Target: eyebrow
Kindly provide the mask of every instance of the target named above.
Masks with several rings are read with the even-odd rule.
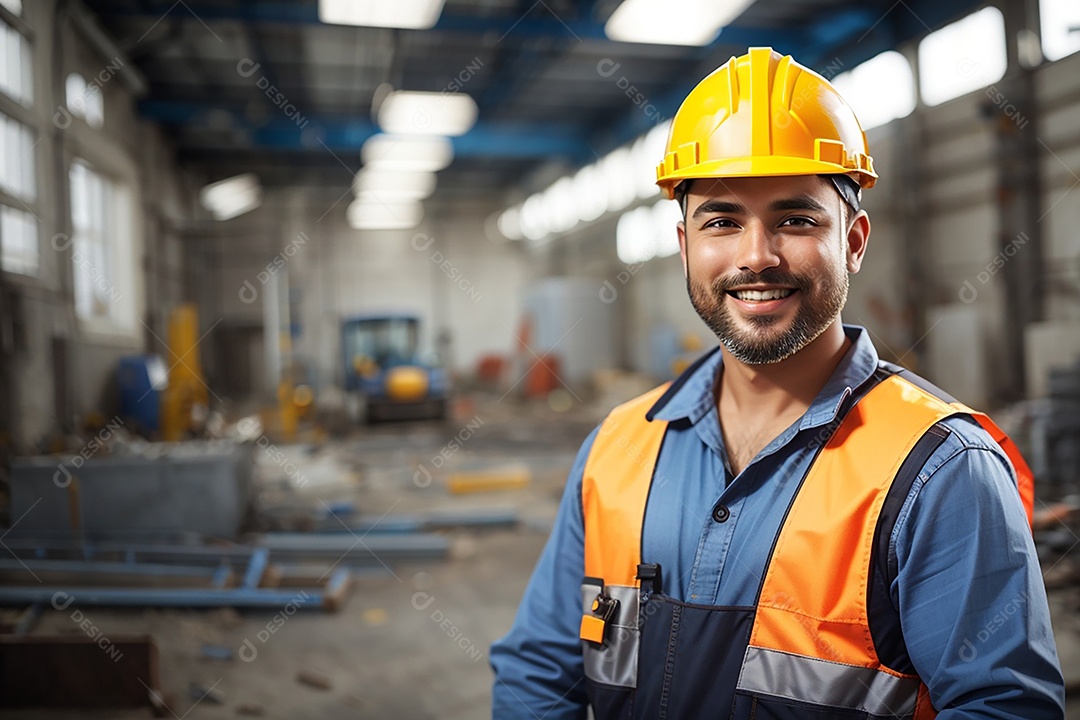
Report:
[[[801,195],[793,197],[777,200],[769,204],[768,210],[774,212],[793,210],[806,210],[820,212],[825,212],[826,208],[813,198],[806,195]],[[742,204],[735,202],[715,200],[708,200],[697,207],[691,216],[696,218],[702,215],[713,213],[738,214],[746,214],[746,209]]]
[[[825,212],[826,208],[812,197],[805,195],[800,195],[792,198],[777,200],[770,204],[769,210],[774,211],[797,210],[808,210],[820,212]]]
[[[708,200],[696,208],[692,215],[693,219],[705,214],[715,213],[742,214],[746,212],[745,207],[739,203],[715,200]]]

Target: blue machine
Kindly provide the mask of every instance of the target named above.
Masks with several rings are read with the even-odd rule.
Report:
[[[117,373],[117,381],[119,392],[121,418],[133,420],[136,426],[150,433],[157,433],[160,428],[161,406],[161,396],[168,383],[168,371],[162,358],[156,355],[123,356],[119,362]]]
[[[346,391],[360,395],[366,408],[365,417],[370,422],[395,419],[445,418],[448,408],[449,384],[445,370],[419,357],[419,318],[412,315],[396,315],[368,315],[348,317],[342,321],[342,345]]]

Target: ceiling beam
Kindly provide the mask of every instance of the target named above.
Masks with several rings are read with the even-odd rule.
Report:
[[[143,117],[171,127],[247,139],[249,149],[322,152],[328,148],[336,152],[358,152],[365,141],[379,131],[376,124],[367,119],[309,116],[290,119],[283,115],[263,124],[253,123],[240,111],[211,104],[147,99],[139,102],[139,112]],[[563,124],[537,123],[479,123],[466,134],[451,139],[456,157],[523,158],[562,158],[578,162],[591,156],[578,125],[568,122]],[[180,138],[179,144],[183,149],[216,147],[215,142],[198,143],[189,136]]]
[[[155,23],[167,16],[172,20],[196,22],[231,21],[256,24],[325,25],[318,19],[318,4],[299,4],[280,2],[254,2],[235,5],[221,5],[205,2],[188,2],[178,3],[173,0],[156,0],[139,7],[120,5],[104,0],[93,0],[90,4],[97,15],[106,19],[142,18]],[[604,32],[604,23],[590,14],[575,18],[557,16],[543,3],[533,3],[525,14],[506,16],[481,16],[443,12],[432,30],[494,37],[496,43],[508,38],[552,38],[566,40],[601,40],[614,45],[633,45],[611,42]],[[724,29],[724,42],[739,45],[753,45],[776,42],[790,36],[790,31],[776,28],[733,26]],[[400,32],[431,32],[431,30],[400,30]]]

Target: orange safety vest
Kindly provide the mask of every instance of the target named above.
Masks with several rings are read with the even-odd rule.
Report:
[[[1007,454],[1017,474],[1018,488],[1030,522],[1034,495],[1032,473],[1011,440],[985,415],[937,394],[919,378],[884,363],[874,385],[838,420],[796,492],[778,534],[753,608],[708,608],[675,601],[651,589],[640,552],[645,505],[668,423],[645,416],[667,388],[661,387],[615,409],[602,424],[585,465],[582,488],[585,564],[580,632],[590,697],[597,720],[609,718],[818,718],[935,717],[928,690],[917,675],[899,672],[880,661],[871,630],[876,620],[868,610],[868,592],[874,573],[875,530],[888,492],[906,458],[934,425],[958,413],[975,418]]]

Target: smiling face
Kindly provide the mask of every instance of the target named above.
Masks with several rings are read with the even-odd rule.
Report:
[[[818,176],[696,179],[687,195],[687,218],[679,227],[679,239],[690,298],[694,308],[732,356],[743,363],[755,365],[780,362],[800,351],[838,320],[847,297],[848,274],[859,270],[870,228],[866,212],[852,213],[828,181]]]

